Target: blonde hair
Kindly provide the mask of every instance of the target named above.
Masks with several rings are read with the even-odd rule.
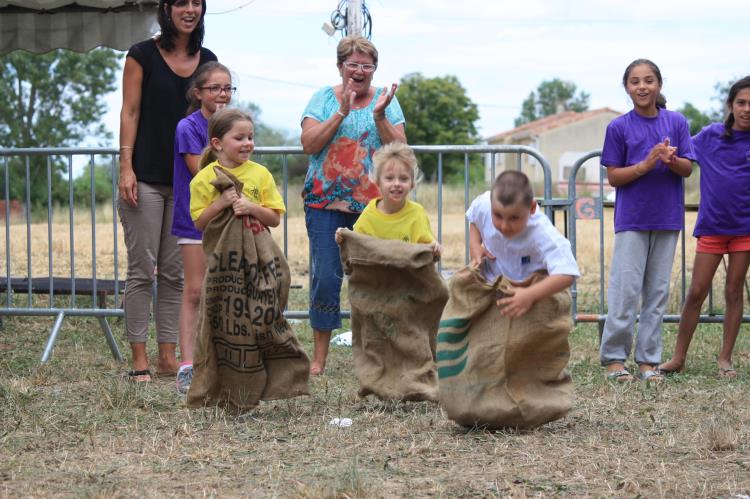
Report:
[[[407,144],[398,141],[394,141],[383,146],[374,153],[373,158],[373,170],[372,175],[376,184],[379,183],[382,173],[386,166],[396,162],[406,165],[410,170],[413,184],[416,185],[422,178],[422,173],[418,166],[416,157],[413,151]]]
[[[200,168],[203,168],[218,159],[215,151],[211,144],[211,138],[223,138],[232,128],[236,122],[243,121],[247,121],[254,125],[252,117],[248,114],[236,108],[225,108],[218,111],[211,116],[208,123],[208,135],[209,143],[202,153],[200,163]]]
[[[340,67],[352,53],[357,52],[371,56],[375,65],[378,63],[378,52],[373,43],[367,39],[359,35],[350,35],[341,39],[337,47],[337,63]]]

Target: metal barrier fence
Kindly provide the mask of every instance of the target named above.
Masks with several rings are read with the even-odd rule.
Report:
[[[41,358],[42,363],[48,361],[66,316],[89,316],[98,318],[104,336],[115,358],[122,359],[107,318],[124,316],[120,294],[125,283],[119,279],[118,219],[116,202],[117,194],[118,150],[107,148],[27,148],[23,149],[0,149],[4,185],[5,233],[5,278],[0,280],[0,293],[5,292],[4,306],[0,307],[0,320],[5,316],[54,316],[55,320]],[[524,146],[417,146],[413,148],[418,155],[436,156],[437,208],[437,239],[443,240],[443,182],[446,158],[463,157],[464,212],[470,204],[469,188],[470,156],[480,154],[487,158],[487,166],[494,178],[498,155],[515,154],[517,167],[521,167],[523,154],[532,158],[543,171],[543,205],[549,217],[554,218],[550,167],[546,159],[535,149]],[[76,258],[75,205],[82,200],[75,187],[74,166],[80,167],[82,163],[88,163],[88,185],[83,194],[89,206],[91,263],[84,276],[76,275]],[[53,239],[53,181],[60,166],[66,173],[67,204],[68,254],[62,256],[68,267],[64,277],[58,275]],[[106,165],[109,169],[109,200],[107,209],[112,225],[111,233],[113,251],[111,268],[102,269],[97,256],[97,244],[103,236],[98,235],[97,215],[99,208],[96,197],[96,170]],[[33,252],[32,225],[32,185],[37,185],[46,176],[46,198],[47,256],[46,275],[36,275],[32,265],[39,257]],[[25,269],[15,271],[26,275],[14,276],[11,262],[16,246],[24,246],[22,238],[11,238],[11,185],[17,182],[22,179],[26,250]],[[289,157],[303,154],[301,147],[257,147],[254,154],[261,161],[264,156],[281,157],[281,186],[285,205],[289,200]],[[286,256],[289,252],[288,213],[283,218],[283,249]],[[288,318],[308,318],[307,310],[286,310]],[[468,262],[468,224],[464,221],[465,262]],[[18,304],[13,294],[26,295],[25,303]],[[106,300],[112,294],[115,306],[107,309]],[[36,294],[49,295],[47,300],[33,299]],[[90,302],[80,300],[81,295],[91,296]],[[60,298],[61,294],[70,295],[64,303]],[[348,317],[348,310],[341,314]]]
[[[570,241],[574,255],[578,258],[577,221],[580,217],[581,201],[587,205],[584,209],[589,212],[588,219],[597,219],[599,223],[599,263],[598,282],[599,282],[597,311],[578,313],[578,283],[574,283],[572,290],[572,311],[575,322],[597,322],[601,333],[606,317],[605,284],[605,241],[604,232],[605,194],[604,189],[606,173],[606,168],[599,164],[598,196],[583,198],[579,198],[576,193],[576,177],[582,166],[589,160],[601,157],[601,150],[594,150],[580,157],[574,164],[567,179],[568,195],[565,201],[567,208],[567,236]],[[680,304],[684,302],[687,290],[686,239],[686,232],[692,233],[692,228],[687,225],[683,214],[683,224],[685,228],[680,235],[681,260],[680,265]],[[724,319],[724,314],[718,312],[715,305],[712,286],[707,301],[707,313],[699,315],[699,323],[721,323]],[[666,314],[662,321],[666,323],[678,323],[680,319],[680,314]],[[750,315],[743,315],[742,322],[746,323],[750,322]],[[746,294],[750,295],[746,281],[745,286]]]
[[[0,306],[0,320],[5,316],[54,316],[55,320],[41,358],[42,362],[48,361],[65,316],[90,316],[98,319],[103,334],[115,358],[122,359],[107,319],[124,316],[120,294],[124,284],[119,278],[118,218],[116,200],[117,194],[118,150],[102,148],[31,148],[27,149],[0,149],[0,158],[4,183],[5,235],[5,279],[0,281],[0,293],[5,293],[4,306]],[[437,239],[443,241],[444,215],[443,192],[446,160],[460,157],[463,161],[464,213],[471,204],[470,160],[480,154],[490,179],[495,177],[499,158],[507,159],[511,153],[516,156],[514,162],[504,160],[501,167],[522,169],[524,155],[534,160],[526,163],[544,172],[540,204],[553,222],[558,211],[565,216],[564,226],[575,255],[578,246],[576,224],[580,200],[576,194],[575,181],[577,173],[585,162],[600,155],[598,150],[582,156],[574,165],[568,177],[568,198],[552,198],[552,171],[548,162],[538,150],[524,146],[413,146],[420,159],[428,155],[436,158]],[[88,168],[88,184],[83,192],[89,206],[91,263],[84,277],[76,274],[75,204],[82,200],[75,187],[74,166],[83,163],[109,167],[109,200],[106,207],[96,205],[96,168]],[[55,185],[56,192],[67,188],[68,253],[61,258],[69,267],[65,277],[57,276],[53,238],[54,229],[52,196],[54,171],[61,164],[68,178],[64,186]],[[578,285],[573,288],[573,317],[575,321],[596,322],[602,327],[606,312],[604,289],[605,278],[603,200],[605,171],[600,167],[598,197],[585,199],[599,216],[599,289],[598,310],[578,313]],[[47,275],[35,276],[32,265],[35,256],[31,232],[32,220],[32,184],[36,184],[46,175]],[[26,258],[24,276],[14,277],[11,263],[14,247],[24,245],[11,237],[11,184],[18,181],[20,175],[23,183]],[[284,203],[289,206],[289,157],[303,155],[301,147],[257,147],[255,155],[261,163],[264,157],[280,157],[280,178]],[[98,261],[97,244],[102,236],[97,234],[97,214],[102,207],[111,214],[113,263],[105,269]],[[285,213],[282,226],[283,249],[285,255],[289,255],[289,214]],[[713,303],[709,299],[709,313],[700,316],[701,322],[722,322],[723,316],[714,312]],[[686,236],[682,234],[682,299],[685,295],[686,281],[684,254]],[[469,262],[468,239],[469,225],[464,218],[464,263]],[[286,317],[304,319],[308,317],[307,310],[286,310]],[[19,304],[12,298],[14,294],[26,295],[25,304]],[[679,315],[667,315],[664,322],[678,322]],[[32,299],[34,294],[48,294],[48,300]],[[108,309],[106,301],[110,294],[114,299],[114,306]],[[70,296],[63,304],[59,297],[62,293]],[[79,299],[81,295],[90,296],[90,301]],[[743,322],[750,322],[750,316],[743,316]],[[348,317],[348,310],[341,314]]]

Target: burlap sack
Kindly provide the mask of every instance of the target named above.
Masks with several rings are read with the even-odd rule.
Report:
[[[567,290],[538,302],[522,317],[514,319],[503,318],[495,302],[498,298],[513,294],[512,282],[502,277],[489,284],[478,270],[466,267],[454,274],[449,282],[450,298],[442,315],[437,341],[437,359],[441,405],[449,418],[464,426],[531,428],[562,417],[571,409],[573,388],[569,375],[565,370],[570,354],[568,335],[572,327],[570,315],[570,294]],[[536,274],[520,285],[526,286],[545,277]]]
[[[290,284],[289,267],[282,252],[264,225],[249,217],[236,217],[230,206],[208,224],[203,234],[203,246],[206,257],[207,270],[201,302],[200,323],[195,343],[193,380],[186,399],[189,407],[230,404],[241,409],[253,408],[261,400],[281,399],[308,394],[309,359],[299,344],[283,314],[287,302]],[[221,192],[228,187],[242,193],[242,183],[230,174],[216,167],[217,178],[211,183]]]
[[[383,240],[344,230],[341,257],[345,272],[349,275],[348,284],[352,316],[354,371],[360,383],[359,396],[373,394],[382,399],[401,400],[426,400],[437,401],[437,378],[434,360],[435,338],[442,310],[448,297],[447,288],[436,268],[431,246],[426,244],[412,244],[391,240]]]

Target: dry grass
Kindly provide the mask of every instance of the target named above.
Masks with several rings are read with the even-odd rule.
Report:
[[[598,359],[596,327],[580,325],[571,334],[572,354],[569,366],[576,389],[575,409],[564,419],[529,432],[466,430],[447,420],[438,405],[426,403],[385,403],[357,398],[350,349],[333,346],[327,376],[311,380],[311,396],[292,400],[265,403],[244,415],[218,409],[188,410],[174,392],[173,379],[158,379],[146,386],[130,384],[121,377],[127,367],[112,360],[95,319],[67,317],[51,363],[40,367],[37,362],[52,324],[51,318],[5,318],[0,333],[0,496],[152,497],[157,496],[344,497],[566,496],[621,497],[733,497],[750,492],[750,407],[747,403],[750,340],[743,330],[735,350],[736,380],[718,379],[715,362],[721,335],[720,327],[702,325],[695,337],[687,372],[658,387],[635,383],[624,386],[605,383]],[[444,225],[445,267],[454,268],[463,264],[463,192],[447,197]],[[590,221],[580,225],[579,262],[584,272],[579,289],[588,290],[598,279],[598,234]],[[298,282],[306,285],[306,239],[299,207],[290,206],[290,259]],[[55,274],[67,274],[68,221],[55,219],[53,244]],[[77,274],[84,276],[90,264],[91,236],[83,223],[74,226]],[[47,273],[47,226],[33,226],[32,235],[33,272]],[[113,240],[112,222],[98,216],[97,255],[102,278],[113,254],[104,242]],[[26,227],[12,226],[13,273],[25,274]],[[310,329],[304,321],[293,325],[307,351],[311,349]],[[291,308],[306,308],[306,290],[293,290]],[[121,319],[110,321],[123,351],[127,351]],[[350,417],[355,424],[347,429],[328,425],[333,417]],[[674,343],[674,328],[667,325],[664,342],[669,347]],[[119,267],[124,272],[124,250]]]
[[[311,397],[265,403],[244,415],[218,409],[188,410],[174,393],[173,379],[159,379],[147,386],[127,383],[121,376],[126,367],[113,361],[92,319],[67,319],[51,364],[38,367],[36,363],[51,320],[6,317],[0,345],[0,496],[152,497],[157,496],[343,497],[511,496],[730,497],[750,493],[750,407],[747,403],[748,338],[743,336],[738,344],[740,377],[732,381],[716,377],[714,361],[720,335],[717,327],[702,327],[690,360],[689,373],[671,379],[662,386],[649,387],[637,382],[623,387],[605,382],[598,363],[595,328],[583,326],[573,331],[570,368],[576,388],[575,407],[568,417],[530,432],[466,430],[446,419],[438,405],[427,403],[389,403],[358,399],[349,348],[333,347],[327,376],[311,380]],[[310,350],[310,330],[302,323],[294,325],[305,347]],[[327,424],[334,416],[354,419],[351,428],[339,428]],[[112,324],[120,337],[122,322]],[[671,329],[665,343],[672,344]]]

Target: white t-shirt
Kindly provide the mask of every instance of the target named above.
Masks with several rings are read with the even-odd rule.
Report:
[[[485,248],[497,258],[494,260],[486,259],[483,268],[486,280],[491,281],[501,274],[512,280],[519,281],[526,279],[535,271],[544,270],[549,274],[580,276],[578,267],[572,253],[570,243],[553,225],[541,209],[537,209],[529,218],[526,228],[512,239],[508,239],[492,224],[490,190],[475,198],[466,214],[467,218],[479,231]]]

